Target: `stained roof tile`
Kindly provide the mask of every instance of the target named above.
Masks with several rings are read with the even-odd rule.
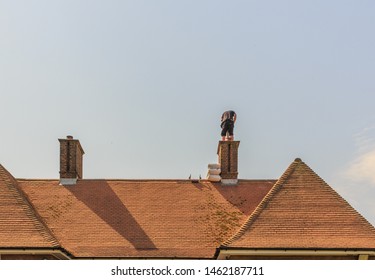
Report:
[[[222,247],[229,248],[320,248],[326,249],[331,248],[350,248],[354,249],[367,248],[375,249],[375,228],[369,223],[327,184],[304,163],[300,159],[296,159],[285,172],[236,234],[224,243]]]
[[[0,247],[54,247],[61,246],[75,257],[88,258],[100,257],[117,258],[212,258],[220,244],[225,248],[325,248],[346,249],[375,248],[375,229],[301,160],[296,160],[289,167],[279,180],[239,180],[238,186],[225,186],[203,180],[197,183],[187,180],[79,180],[75,186],[60,186],[58,180],[40,180],[16,179],[0,165]]]
[[[199,183],[183,180],[79,180],[77,185],[68,187],[60,186],[58,181],[44,180],[19,180],[19,184],[41,216],[65,249],[77,257],[128,257],[185,258],[189,257],[200,258],[212,258],[217,247],[238,229],[274,184],[275,180],[241,180],[237,186],[223,186],[205,181]]]

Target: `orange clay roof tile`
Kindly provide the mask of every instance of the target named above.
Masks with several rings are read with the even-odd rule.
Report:
[[[56,248],[60,246],[57,241],[43,222],[38,216],[19,188],[17,181],[13,177],[1,164],[0,167],[0,247],[5,248],[12,248],[16,247],[21,248]]]
[[[79,180],[76,186],[60,186],[58,180],[19,180],[20,186],[61,244],[63,248],[76,257],[118,257],[141,258],[145,257],[160,258],[212,258],[217,247],[237,230],[259,203],[275,182],[274,180],[241,180],[237,186],[223,186],[205,181],[198,183],[181,180]]]
[[[222,248],[283,248],[348,249],[375,248],[375,229],[341,197],[304,163],[300,159],[296,159],[285,172],[236,234],[223,244]]]
[[[303,248],[346,249],[375,248],[375,229],[301,160],[296,160],[289,167],[279,180],[239,180],[238,186],[225,186],[203,180],[197,183],[186,180],[79,180],[75,186],[60,186],[58,180],[42,180],[14,179],[0,164],[0,247],[52,247],[61,246],[74,257],[83,258],[212,258],[220,244],[225,248]]]

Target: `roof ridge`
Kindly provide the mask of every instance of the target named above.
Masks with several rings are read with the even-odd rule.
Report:
[[[285,182],[293,173],[295,169],[300,162],[302,162],[301,159],[297,158],[290,165],[287,169],[277,181],[274,185],[262,200],[246,221],[244,223],[235,234],[221,245],[221,247],[225,247],[242,236],[251,225],[256,219],[267,205],[272,198],[280,189]]]
[[[340,213],[345,213],[356,220],[358,224],[361,228],[360,232],[369,236],[374,240],[375,234],[375,227],[370,223],[352,206],[338,193],[304,162],[301,159],[297,158],[288,168],[267,194],[247,220],[233,236],[221,245],[221,248],[227,248],[236,244],[241,241],[245,234],[250,234],[251,228],[253,228],[253,224],[257,222],[260,215],[269,208],[266,206],[273,201],[275,196],[277,196],[279,192],[288,187],[291,179],[296,172],[298,176],[310,176],[309,184],[318,184],[322,190],[333,199],[330,203],[338,203],[342,209]],[[300,186],[300,183],[293,182],[295,188],[296,186]]]
[[[24,193],[18,186],[17,180],[11,174],[5,167],[0,164],[0,180],[2,180],[8,188],[9,192],[13,195],[17,202],[20,202],[25,213],[28,218],[30,218],[36,229],[40,234],[48,243],[52,244],[52,247],[61,247],[57,239],[38,214],[27,197]]]

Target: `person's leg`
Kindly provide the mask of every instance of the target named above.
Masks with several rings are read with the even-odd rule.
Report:
[[[222,127],[221,137],[222,141],[226,141],[226,139],[229,127],[228,124],[228,122],[225,122]]]
[[[228,141],[233,141],[234,139],[234,132],[233,134],[234,128],[234,123],[232,122],[231,121],[228,125],[228,138],[227,136]]]

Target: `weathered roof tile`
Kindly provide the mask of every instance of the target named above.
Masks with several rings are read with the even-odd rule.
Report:
[[[375,249],[375,228],[369,223],[303,162],[297,158],[285,172],[236,234],[224,243],[222,247],[229,248],[322,248],[326,249],[333,248],[349,248],[353,249],[368,248]]]
[[[9,172],[0,164],[0,247],[5,248],[55,248],[59,246],[58,242],[51,233],[49,229],[45,226],[18,186],[17,182]]]
[[[275,180],[241,180],[237,186],[223,186],[205,181],[195,183],[185,180],[79,180],[77,185],[68,187],[60,186],[58,181],[44,180],[19,180],[20,186],[30,199],[34,206],[58,239],[64,248],[76,257],[127,257],[186,258],[190,257],[199,258],[210,258],[214,256],[216,248],[238,229],[274,184]]]

